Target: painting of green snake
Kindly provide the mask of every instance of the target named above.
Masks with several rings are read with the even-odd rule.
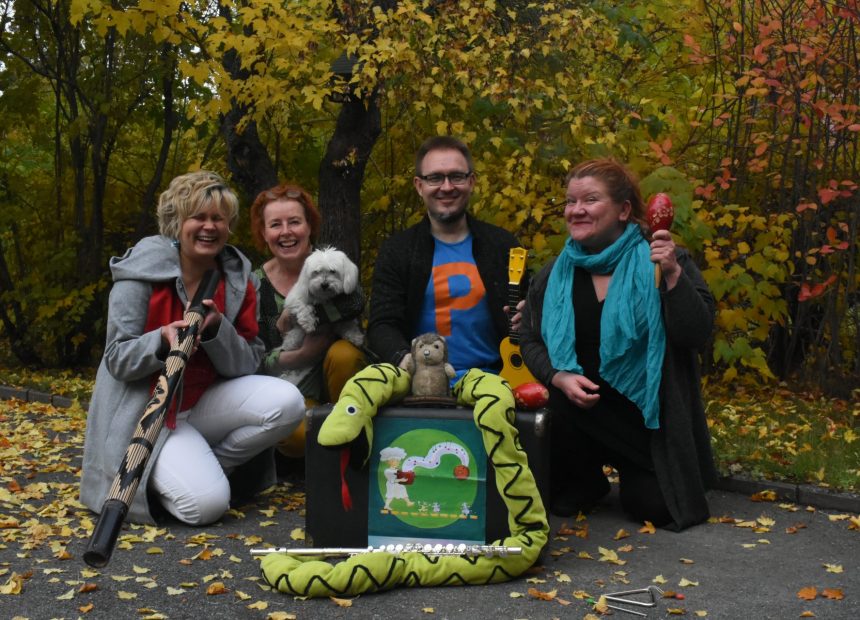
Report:
[[[514,425],[514,399],[508,384],[496,375],[472,369],[453,388],[458,405],[472,407],[474,421],[481,434],[485,450],[495,471],[496,486],[507,508],[510,536],[490,543],[495,546],[520,547],[522,553],[502,556],[436,555],[419,552],[393,553],[377,551],[356,555],[334,564],[318,559],[277,553],[264,556],[261,566],[264,579],[280,592],[305,597],[352,596],[406,586],[470,585],[496,583],[516,578],[533,565],[547,541],[549,526],[541,498]],[[369,447],[373,442],[373,418],[381,406],[395,402],[408,394],[410,386],[409,374],[391,364],[375,364],[359,372],[346,384],[338,401],[320,429],[318,441],[324,446],[338,446],[352,441],[364,431]]]

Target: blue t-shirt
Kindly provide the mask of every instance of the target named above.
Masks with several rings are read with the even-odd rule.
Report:
[[[471,368],[478,368],[495,373],[500,369],[500,358],[497,341],[484,287],[472,254],[472,238],[470,234],[464,241],[451,244],[436,239],[431,276],[427,284],[418,327],[419,333],[434,332],[445,337],[448,349],[449,361],[457,373],[453,384]]]

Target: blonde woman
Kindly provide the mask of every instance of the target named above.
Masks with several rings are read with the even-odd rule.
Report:
[[[303,397],[293,385],[274,378],[255,374],[265,349],[258,336],[257,280],[246,257],[226,241],[238,218],[238,200],[221,177],[212,172],[200,171],[178,176],[160,196],[157,210],[160,235],[144,238],[122,256],[111,259],[110,267],[114,283],[110,294],[106,348],[99,369],[88,415],[80,498],[91,509],[99,511],[167,356],[182,326],[184,310],[208,269],[217,269],[222,276],[212,300],[203,301],[210,308],[184,374],[183,385],[157,441],[129,511],[129,521],[154,522],[151,498],[181,522],[198,525],[214,522],[229,508],[231,489],[227,476],[247,461],[271,447],[298,427],[304,412]],[[255,480],[257,488],[238,489],[242,496],[275,482],[273,458],[264,476]]]

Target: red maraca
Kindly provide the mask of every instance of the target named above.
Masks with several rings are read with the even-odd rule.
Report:
[[[652,232],[660,230],[669,230],[673,222],[674,216],[674,208],[670,198],[666,193],[657,193],[652,196],[648,202],[646,214],[649,226]],[[655,285],[659,287],[661,276],[661,268],[659,262],[655,266]]]

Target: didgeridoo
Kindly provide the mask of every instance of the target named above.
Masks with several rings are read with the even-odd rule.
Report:
[[[176,343],[168,353],[164,366],[136,428],[103,506],[83,556],[86,563],[94,567],[103,567],[109,562],[121,528],[167,414],[176,393],[200,328],[209,308],[201,303],[206,299],[212,299],[221,275],[217,270],[210,270],[205,273],[196,293],[183,318],[189,326],[180,331]]]

